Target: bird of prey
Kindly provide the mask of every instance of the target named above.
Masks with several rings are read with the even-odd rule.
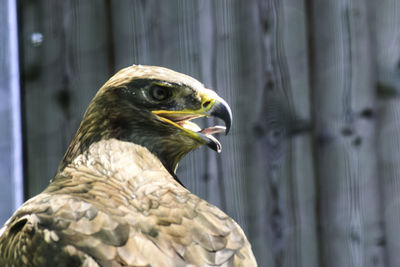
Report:
[[[239,225],[222,211],[191,193],[181,185],[175,173],[179,161],[187,153],[203,145],[220,152],[221,145],[212,134],[229,130],[231,122],[231,112],[228,104],[213,91],[205,88],[200,82],[188,76],[162,67],[134,65],[121,70],[106,82],[91,101],[78,130],[63,158],[55,176],[43,192],[25,202],[0,230],[0,266],[211,266],[257,266],[249,243]],[[221,118],[227,125],[201,129],[192,119],[212,116]]]

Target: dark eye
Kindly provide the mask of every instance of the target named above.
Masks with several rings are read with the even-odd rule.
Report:
[[[160,85],[155,85],[150,88],[150,94],[153,99],[159,101],[165,100],[171,97],[171,89],[166,87],[158,86]]]

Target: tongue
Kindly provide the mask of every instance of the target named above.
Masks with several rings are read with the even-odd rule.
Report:
[[[226,127],[224,126],[220,126],[216,125],[218,126],[209,127],[202,130],[200,132],[205,135],[211,135],[217,133],[225,132],[226,131]]]

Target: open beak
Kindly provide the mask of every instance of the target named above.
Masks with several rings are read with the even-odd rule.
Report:
[[[187,110],[189,109],[175,111],[167,110],[159,110],[153,111],[153,114],[157,115],[160,119],[182,130],[183,133],[198,141],[202,144],[205,144],[209,147],[218,152],[221,152],[221,143],[212,135],[214,134],[224,132],[228,135],[232,121],[232,113],[228,104],[213,91],[205,88],[200,94],[201,102],[200,108],[196,110]],[[225,126],[218,125],[202,129],[195,123],[190,120],[201,117],[215,117],[224,120]]]

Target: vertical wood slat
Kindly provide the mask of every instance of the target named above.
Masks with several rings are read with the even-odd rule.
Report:
[[[281,14],[277,24],[277,31],[281,32],[280,41],[276,41],[278,45],[276,47],[278,60],[281,60],[282,77],[287,83],[283,88],[287,94],[290,113],[290,123],[287,130],[290,138],[286,166],[283,167],[286,181],[283,185],[286,189],[284,201],[288,203],[289,230],[288,245],[283,257],[286,266],[293,266],[316,267],[321,265],[319,261],[319,248],[317,232],[316,203],[315,168],[312,148],[311,117],[311,110],[310,95],[311,91],[307,46],[307,22],[305,1],[287,0],[276,6],[282,9],[277,15]]]
[[[400,266],[400,233],[399,229],[400,223],[400,159],[399,155],[400,147],[400,76],[399,68],[400,56],[400,47],[398,42],[400,35],[400,5],[398,1],[394,0],[386,0],[377,2],[373,1],[368,1],[370,14],[371,26],[374,39],[374,49],[373,53],[376,59],[377,83],[376,89],[378,94],[378,123],[377,127],[378,133],[378,138],[377,145],[378,149],[379,175],[379,181],[382,186],[382,201],[383,219],[385,231],[385,240],[381,242],[386,244],[387,266]]]
[[[56,97],[54,92],[61,83],[61,73],[59,59],[61,53],[60,34],[57,27],[60,23],[56,17],[46,15],[53,13],[54,9],[58,10],[57,14],[62,11],[55,8],[47,2],[40,1],[34,4],[29,1],[22,1],[21,5],[25,7],[21,10],[22,32],[21,36],[22,56],[23,64],[21,68],[24,84],[25,112],[24,116],[26,121],[25,130],[26,140],[27,180],[26,196],[29,197],[38,193],[43,190],[56,171],[57,165],[62,156],[64,143],[61,132],[62,118],[62,114],[60,109],[57,104]],[[46,75],[46,73],[51,73],[51,75]]]
[[[22,138],[21,133],[21,114],[19,74],[19,68],[17,20],[16,2],[8,0],[0,0],[1,7],[0,12],[0,39],[3,43],[0,47],[0,224],[1,226],[17,207],[22,204],[23,198]]]
[[[265,60],[262,50],[263,46],[260,37],[261,32],[259,14],[259,6],[258,1],[252,0],[240,5],[242,12],[239,19],[242,23],[242,29],[238,32],[243,36],[240,43],[241,49],[241,64],[240,68],[242,80],[241,79],[239,86],[243,92],[240,92],[241,100],[237,104],[240,108],[237,113],[237,120],[242,122],[238,130],[240,136],[245,137],[241,149],[242,153],[246,155],[244,164],[246,168],[244,171],[244,176],[246,180],[246,191],[248,195],[247,203],[248,237],[250,241],[258,263],[267,266],[277,266],[274,261],[274,245],[271,241],[270,221],[269,220],[271,213],[271,196],[266,183],[266,172],[268,165],[264,159],[266,150],[261,141],[254,132],[259,119],[258,112],[262,107],[261,99],[263,98],[262,91],[264,80],[261,71]],[[248,42],[243,40],[255,40]]]
[[[384,266],[383,249],[381,242],[383,235],[379,209],[379,194],[376,151],[375,146],[375,122],[370,115],[375,111],[372,64],[369,45],[367,9],[364,1],[354,1],[342,0],[325,2],[311,1],[312,24],[310,30],[312,37],[311,48],[312,58],[313,106],[316,129],[315,135],[317,171],[319,186],[321,237],[321,266]]]
[[[212,50],[213,58],[211,62],[212,78],[212,85],[217,92],[229,102],[234,111],[238,111],[238,103],[240,103],[242,95],[239,86],[241,79],[239,69],[240,65],[239,50],[239,25],[235,23],[240,5],[240,1],[233,1],[226,0],[212,2],[211,8],[213,25],[213,31]],[[243,122],[235,119],[235,123],[232,128],[230,135],[226,137],[220,135],[220,139],[223,149],[222,155],[216,155],[216,169],[217,171],[215,179],[221,181],[217,184],[219,189],[217,192],[221,198],[221,207],[241,225],[247,233],[247,222],[245,216],[246,197],[245,190],[245,181],[243,173],[243,167],[245,155],[241,153],[240,147],[244,136],[239,134],[239,130]]]
[[[245,10],[241,22],[245,21],[241,35],[243,54],[241,59],[243,80],[241,95],[244,101],[238,110],[243,113],[241,118],[247,121],[243,136],[246,143],[242,149],[248,157],[244,165],[249,197],[248,210],[248,219],[249,237],[253,244],[254,250],[260,264],[264,266],[319,266],[316,229],[314,172],[311,148],[309,88],[308,73],[305,7],[303,1],[288,1],[251,1],[242,6],[240,10]],[[247,41],[256,39],[258,43]],[[248,116],[254,116],[250,121]],[[249,18],[256,18],[252,22]]]
[[[23,69],[25,89],[25,107],[27,146],[26,150],[28,163],[27,177],[28,181],[27,195],[32,196],[42,191],[53,177],[58,165],[78,126],[84,112],[90,100],[98,89],[110,75],[107,53],[107,36],[103,30],[107,22],[104,1],[85,2],[81,1],[50,1],[42,0],[34,3],[30,1],[23,1],[22,18],[24,24],[22,28]],[[43,36],[43,42],[34,44],[30,40],[35,33]]]

